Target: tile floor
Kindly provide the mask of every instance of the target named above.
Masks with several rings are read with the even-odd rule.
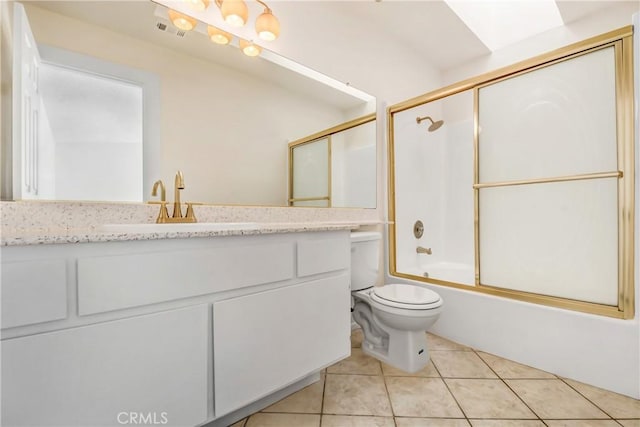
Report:
[[[557,376],[492,355],[471,349],[431,334],[427,334],[431,361],[427,367],[414,374],[407,374],[363,354],[359,347],[362,339],[361,330],[355,330],[352,339],[352,356],[326,369],[321,380],[237,423],[233,427],[457,427],[640,427],[640,401]]]

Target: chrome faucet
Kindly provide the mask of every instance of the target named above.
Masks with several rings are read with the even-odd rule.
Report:
[[[431,255],[432,253],[432,249],[430,248],[426,248],[419,246],[416,248],[416,252],[419,254],[424,254]]]

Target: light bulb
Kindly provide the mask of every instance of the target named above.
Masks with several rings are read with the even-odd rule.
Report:
[[[261,47],[256,45],[252,42],[242,39],[241,39],[239,43],[240,48],[245,55],[252,57],[258,56],[261,52],[262,48]]]
[[[262,14],[257,18],[255,26],[256,32],[260,38],[264,40],[271,41],[275,40],[279,36],[280,30],[280,25],[278,20],[272,13],[270,9],[266,8]]]
[[[208,26],[208,33],[210,38],[213,43],[224,45],[229,44],[233,37],[231,34],[220,29],[212,26]]]
[[[197,20],[191,17],[175,11],[169,9],[168,14],[171,22],[178,28],[184,31],[189,31],[193,29],[197,25]]]
[[[222,0],[221,11],[224,21],[233,26],[239,27],[244,26],[248,19],[248,9],[246,5],[243,0]]]
[[[191,8],[198,11],[202,11],[206,10],[209,5],[210,1],[208,0],[184,0]]]

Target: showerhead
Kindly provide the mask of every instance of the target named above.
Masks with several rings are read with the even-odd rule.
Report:
[[[423,117],[418,117],[417,116],[416,121],[419,125],[423,120],[428,120],[432,123],[431,124],[428,129],[429,132],[433,132],[440,128],[444,123],[444,121],[442,120],[434,121],[431,117],[427,116]]]

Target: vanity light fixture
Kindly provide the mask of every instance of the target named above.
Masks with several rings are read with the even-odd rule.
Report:
[[[243,40],[245,39],[240,39],[239,44],[240,48],[245,55],[252,57],[258,56],[261,52],[262,48],[260,46],[256,45],[251,41]]]
[[[246,4],[243,0],[215,0],[220,9],[224,20],[230,25],[237,27],[241,27],[245,25],[248,19],[248,8]]]
[[[202,11],[206,10],[209,5],[210,1],[208,0],[184,0],[191,8],[198,11]]]
[[[169,8],[168,14],[170,21],[179,29],[185,31],[189,31],[195,28],[197,24],[197,20],[189,16],[170,9]]]
[[[242,27],[247,23],[249,15],[248,8],[244,0],[215,0],[221,12],[223,19],[230,25],[238,27]],[[255,29],[258,36],[262,39],[268,41],[273,41],[280,35],[280,23],[266,3],[261,0],[255,0],[264,7],[264,12],[257,17],[255,24]],[[188,0],[192,2],[197,0]]]
[[[257,0],[258,2],[262,4],[265,8],[264,12],[256,19],[255,28],[256,32],[261,39],[268,41],[272,41],[276,39],[279,35],[280,31],[280,25],[278,20],[273,14],[271,10],[267,5],[262,2]]]
[[[249,11],[246,3],[242,0],[214,0],[220,11],[225,22],[233,26],[240,27],[245,25],[249,17]],[[258,37],[263,40],[268,41],[272,41],[278,38],[280,33],[280,23],[266,3],[261,0],[254,0],[265,8],[255,21],[255,30]],[[169,9],[168,13],[171,21],[178,29],[185,31],[189,31],[195,28],[198,21],[190,16],[181,13],[174,10]],[[219,28],[209,25],[207,29],[208,35],[212,42],[223,45],[229,44],[233,38],[232,34]],[[240,48],[245,55],[252,57],[260,55],[262,48],[251,41],[241,39],[239,44]],[[196,10],[203,11],[209,6],[211,0],[181,0]]]
[[[211,41],[217,44],[225,45],[230,43],[233,37],[233,35],[220,29],[209,25],[208,28],[208,34]]]

